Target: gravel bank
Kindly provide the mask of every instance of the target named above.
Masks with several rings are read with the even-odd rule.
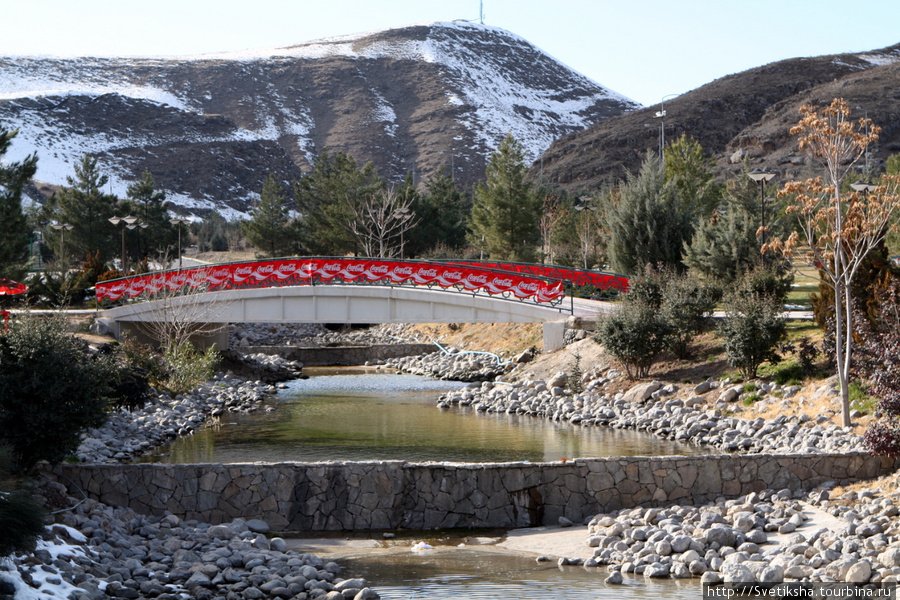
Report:
[[[315,556],[290,551],[282,538],[266,538],[269,526],[258,520],[236,520],[228,524],[212,526],[194,521],[183,521],[174,516],[149,517],[89,500],[78,502],[64,498],[65,490],[60,484],[45,484],[45,492],[74,505],[73,509],[59,513],[35,552],[0,562],[0,598],[68,598],[83,600],[156,598],[160,600],[211,599],[375,600],[379,597],[362,578],[341,579],[341,567],[333,562],[325,562]]]

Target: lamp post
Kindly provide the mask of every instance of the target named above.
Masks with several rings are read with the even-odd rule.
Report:
[[[590,247],[594,245],[594,241],[590,235],[592,226],[590,219],[590,212],[586,213],[584,211],[595,211],[597,207],[593,205],[591,197],[586,195],[578,198],[575,203],[574,207],[579,216],[577,231],[581,248],[583,261],[583,269],[588,270],[587,258]]]
[[[764,193],[765,184],[769,182],[775,176],[774,172],[757,168],[750,172],[748,176],[755,181],[759,183],[760,189],[760,208],[761,224],[760,228],[762,233],[762,245],[765,245],[766,241],[765,216],[765,191]]]
[[[870,182],[857,181],[849,186],[854,190],[858,192],[862,192],[866,195],[877,188],[877,185]]]
[[[182,268],[182,255],[181,232],[181,226],[189,224],[190,220],[184,218],[180,218],[176,217],[169,220],[178,230],[178,244],[179,266],[179,270],[183,269]]]
[[[64,247],[64,237],[66,231],[71,231],[74,227],[74,225],[66,223],[54,223],[50,225],[54,229],[60,232],[61,237],[60,244],[60,259],[63,264],[63,268],[65,268]]]
[[[122,273],[124,276],[127,272],[127,261],[125,241],[125,228],[130,225],[134,224],[139,218],[132,216],[120,217],[114,216],[108,219],[114,226],[122,225],[121,232],[121,259]]]
[[[142,257],[142,253],[140,233],[140,229],[146,229],[148,226],[148,224],[143,222],[136,222],[134,223],[126,225],[128,229],[131,230],[138,228],[138,240],[137,238],[138,244],[137,253],[138,261],[139,265]]]
[[[394,211],[393,217],[398,220],[400,228],[400,241],[401,245],[400,250],[400,256],[401,260],[404,259],[404,253],[405,241],[404,243],[405,226],[406,222],[412,217],[412,215],[407,207],[401,207]]]
[[[678,94],[670,94],[665,96],[661,100],[661,109],[655,113],[655,118],[661,119],[660,133],[659,138],[659,153],[660,161],[664,161],[665,133],[665,119],[666,115],[665,104],[664,105],[666,99],[678,96]]]

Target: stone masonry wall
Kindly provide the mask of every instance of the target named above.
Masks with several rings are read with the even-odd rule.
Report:
[[[54,472],[66,486],[75,483],[93,498],[109,504],[129,507],[140,513],[162,515],[168,511],[180,517],[220,524],[238,518],[262,518],[276,531],[419,529],[473,527],[506,528],[555,524],[561,515],[577,523],[592,515],[624,507],[662,505],[675,502],[707,502],[719,496],[737,496],[764,489],[811,489],[829,480],[844,483],[876,477],[895,470],[896,461],[861,453],[818,455],[726,455],[679,457],[632,457],[576,460],[563,463],[417,464],[395,461],[360,463],[303,463],[226,465],[202,464],[61,465]]]

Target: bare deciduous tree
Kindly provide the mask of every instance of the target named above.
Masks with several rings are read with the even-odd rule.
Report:
[[[411,209],[412,198],[403,198],[393,189],[378,190],[359,205],[349,205],[352,217],[347,226],[362,248],[367,257],[388,258],[404,255],[404,234],[417,225],[420,220]]]
[[[787,197],[790,203],[785,212],[797,216],[800,232],[795,231],[785,240],[774,240],[763,247],[763,252],[769,249],[779,251],[787,258],[799,259],[816,269],[821,275],[821,281],[834,291],[835,333],[835,358],[842,402],[842,422],[845,427],[850,427],[849,376],[853,340],[852,305],[852,281],[867,255],[885,239],[893,213],[900,208],[900,176],[885,176],[882,184],[864,193],[855,191],[844,197],[842,185],[856,162],[864,155],[866,147],[878,138],[880,128],[872,125],[868,118],[851,121],[848,105],[843,99],[835,99],[828,107],[820,111],[809,105],[801,108],[802,119],[790,132],[799,136],[799,147],[808,151],[824,168],[825,176],[800,182],[788,182],[779,193],[779,197]]]
[[[187,281],[179,287],[175,285],[163,287],[158,291],[148,296],[147,301],[152,303],[153,308],[146,312],[143,320],[134,323],[138,330],[158,342],[162,348],[185,346],[194,335],[211,335],[227,327],[227,323],[217,323],[218,318],[227,306],[227,302],[215,299],[210,295],[208,282],[199,278],[193,281]],[[202,297],[203,301],[197,302]]]

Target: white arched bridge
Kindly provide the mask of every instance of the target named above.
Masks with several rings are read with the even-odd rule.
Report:
[[[220,264],[143,274],[97,283],[96,294],[105,319],[117,337],[125,330],[138,330],[141,324],[188,320],[203,324],[253,322],[354,323],[505,323],[544,322],[544,349],[561,347],[568,316],[590,316],[602,310],[602,304],[597,301],[627,290],[628,279],[614,274],[552,266],[517,263],[455,262],[354,258],[300,257]],[[219,328],[216,344],[227,345],[227,329]]]

